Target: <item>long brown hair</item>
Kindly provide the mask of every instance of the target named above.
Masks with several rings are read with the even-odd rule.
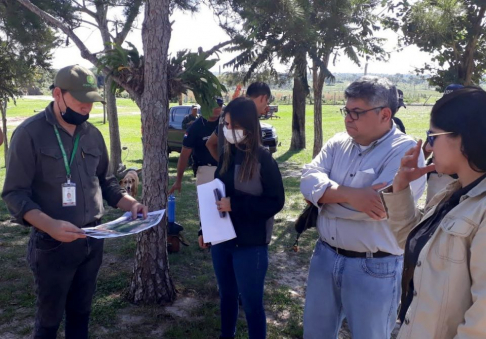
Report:
[[[229,103],[224,109],[223,118],[229,113],[232,126],[237,125],[243,129],[246,137],[241,143],[235,144],[236,148],[245,153],[245,155],[239,171],[238,180],[242,182],[252,179],[257,170],[258,164],[258,150],[261,144],[261,130],[259,122],[257,109],[255,103],[250,99],[243,97],[238,97]],[[228,170],[231,160],[231,144],[225,139],[223,161],[221,168],[221,173],[224,174]],[[234,140],[236,140],[235,132],[233,127],[232,131]]]

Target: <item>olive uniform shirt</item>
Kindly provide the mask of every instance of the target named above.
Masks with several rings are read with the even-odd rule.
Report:
[[[109,159],[105,143],[100,131],[91,124],[87,122],[77,126],[73,137],[57,123],[52,102],[46,109],[40,113],[29,118],[16,128],[13,134],[8,154],[8,166],[2,196],[7,205],[9,211],[14,218],[14,222],[29,226],[23,216],[30,210],[38,209],[54,219],[67,221],[79,227],[83,227],[92,224],[100,219],[104,213],[103,198],[110,206],[115,207],[127,191],[121,188],[113,175],[108,173]],[[56,124],[69,162],[73,148],[76,134],[80,135],[79,144],[71,168],[71,182],[76,185],[76,206],[70,207],[62,207],[62,184],[67,183],[67,175],[61,150],[53,128]]]

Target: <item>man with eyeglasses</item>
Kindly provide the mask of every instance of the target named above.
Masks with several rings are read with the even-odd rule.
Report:
[[[388,79],[375,77],[363,77],[351,84],[345,91],[346,105],[341,111],[344,116],[346,133],[339,133],[329,140],[314,160],[303,168],[300,187],[305,199],[320,209],[317,224],[319,236],[309,269],[304,316],[304,339],[337,337],[343,318],[347,319],[353,338],[390,338],[397,316],[403,260],[403,249],[397,240],[405,236],[391,228],[386,219],[387,215],[381,200],[380,191],[391,184],[405,153],[416,144],[414,140],[398,130],[392,119],[398,108],[397,88]],[[419,199],[425,189],[425,176],[412,184],[415,201]],[[423,154],[418,162],[424,166]]]

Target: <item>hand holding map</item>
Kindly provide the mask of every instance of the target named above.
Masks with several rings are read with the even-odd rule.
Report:
[[[149,212],[146,219],[142,219],[142,215],[140,213],[137,219],[132,219],[131,212],[128,212],[119,218],[110,222],[94,227],[84,228],[83,230],[86,235],[87,236],[99,239],[119,237],[139,233],[159,224],[166,210],[160,210],[158,211]]]

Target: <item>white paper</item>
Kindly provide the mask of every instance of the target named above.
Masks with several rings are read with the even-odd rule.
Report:
[[[133,220],[131,212],[128,212],[119,218],[110,222],[94,227],[84,228],[83,230],[86,235],[87,236],[99,239],[119,237],[139,233],[155,226],[159,224],[166,210],[160,210],[158,211],[149,212],[146,219],[141,219],[142,215],[140,213],[137,219]]]
[[[364,173],[375,174],[375,172],[373,168],[372,168],[362,171]]]
[[[212,243],[213,245],[236,238],[236,234],[228,212],[227,211],[225,217],[221,218],[218,211],[214,194],[214,189],[218,189],[221,193],[222,197],[226,197],[224,184],[220,179],[215,179],[208,183],[197,186],[197,190],[198,196],[200,217],[203,235],[205,243]]]

